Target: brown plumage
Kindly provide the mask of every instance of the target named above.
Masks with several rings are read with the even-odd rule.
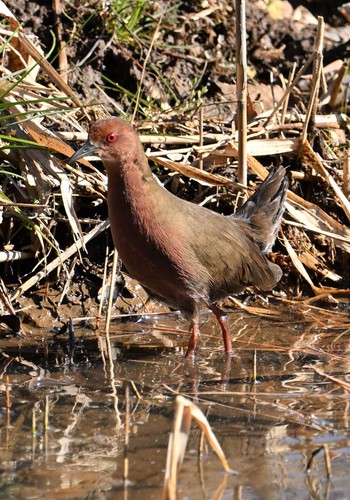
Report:
[[[186,355],[193,355],[196,349],[199,335],[198,319],[200,308],[209,307],[218,319],[221,327],[226,351],[232,351],[231,339],[224,314],[215,304],[229,295],[242,291],[246,286],[253,285],[262,290],[271,290],[281,278],[282,272],[279,266],[269,261],[265,255],[273,246],[283,213],[288,184],[283,166],[273,170],[248,201],[231,216],[224,216],[176,197],[161,186],[150,170],[147,159],[137,133],[127,122],[118,118],[107,118],[91,124],[88,142],[74,154],[70,162],[96,152],[102,160],[108,175],[108,205],[111,228],[114,243],[123,262],[130,275],[141,283],[150,295],[176,309],[181,310],[184,315],[191,320],[191,335]]]

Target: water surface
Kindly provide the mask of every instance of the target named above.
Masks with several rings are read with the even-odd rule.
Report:
[[[350,487],[349,391],[336,381],[349,382],[349,340],[348,325],[324,328],[317,322],[305,322],[287,312],[284,321],[273,321],[232,312],[230,320],[236,350],[231,359],[224,355],[218,328],[206,314],[202,318],[202,336],[199,353],[195,361],[185,361],[183,357],[188,338],[184,331],[188,324],[174,316],[112,325],[110,346],[91,330],[75,327],[76,340],[73,346],[66,334],[55,338],[51,332],[34,331],[29,339],[2,339],[0,436],[1,498],[63,499],[157,499],[162,497],[168,438],[172,429],[176,394],[181,394],[195,403],[205,414],[235,474],[225,474],[217,457],[205,440],[202,448],[200,430],[193,424],[183,464],[178,479],[178,499],[222,498],[227,499],[348,498]],[[124,481],[126,389],[129,393],[130,432],[127,456],[129,465],[128,480]],[[325,467],[325,449],[329,451],[332,475],[328,479]],[[307,464],[314,457],[307,472]]]

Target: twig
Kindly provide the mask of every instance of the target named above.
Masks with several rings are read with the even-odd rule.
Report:
[[[308,59],[306,62],[298,72],[296,76],[292,82],[286,89],[283,95],[267,119],[264,125],[265,129],[278,111],[281,105],[297,84],[310,65],[314,59],[314,54],[312,54]]]
[[[283,103],[282,109],[281,120],[281,124],[284,124],[288,107],[289,99],[289,94],[288,94],[285,99]],[[294,62],[292,67],[290,71],[288,80],[287,87],[288,88],[290,87],[293,81],[295,73],[296,67],[296,62]]]
[[[16,315],[16,313],[13,307],[9,298],[7,289],[5,284],[2,278],[0,276],[0,303],[2,303],[10,314],[12,315]]]
[[[83,245],[85,245],[99,234],[104,231],[109,227],[109,219],[100,224],[87,234],[80,240],[78,240],[67,249],[55,259],[47,265],[45,269],[33,276],[23,284],[17,288],[11,297],[11,300],[15,300],[26,291],[31,288],[45,277],[51,272],[55,269],[63,264],[63,262],[69,258],[82,248]]]
[[[140,80],[137,91],[135,106],[131,120],[131,123],[134,124],[136,116],[138,109],[141,92],[142,87],[148,61],[150,56],[156,39],[158,35],[163,18],[168,9],[169,4],[171,0],[167,0],[169,1],[166,3],[160,16],[155,30],[148,50],[143,64],[142,69]]]

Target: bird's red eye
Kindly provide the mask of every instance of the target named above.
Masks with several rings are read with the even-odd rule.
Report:
[[[117,138],[117,134],[114,132],[109,134],[108,133],[107,140],[110,144],[111,143],[115,142]]]

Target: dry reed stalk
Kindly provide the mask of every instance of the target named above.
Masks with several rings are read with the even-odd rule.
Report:
[[[315,458],[321,451],[324,451],[324,459],[327,478],[331,478],[331,461],[330,457],[329,448],[327,444],[326,443],[312,453],[310,458],[307,464],[306,469],[307,472],[310,472]]]
[[[33,405],[32,412],[32,418],[31,431],[33,439],[34,441],[36,434],[36,407],[37,406]]]
[[[245,186],[241,186],[235,182],[229,180],[225,177],[217,174],[212,174],[203,170],[203,171],[189,165],[184,164],[179,162],[175,162],[170,160],[166,160],[157,157],[155,160],[156,162],[165,167],[182,174],[189,178],[197,180],[201,184],[213,186],[222,186],[241,187],[243,190]]]
[[[118,263],[118,253],[115,247],[114,249],[113,258],[113,262],[110,281],[110,285],[108,303],[107,307],[106,316],[105,331],[106,337],[109,337],[110,325],[110,324],[112,309],[114,301],[114,292]]]
[[[318,19],[318,24],[315,43],[313,63],[312,84],[304,126],[301,136],[301,145],[306,142],[309,131],[309,125],[311,121],[311,127],[315,123],[315,119],[318,105],[318,96],[322,71],[323,51],[324,27],[324,22],[323,17],[319,16]]]
[[[334,287],[316,286],[313,282],[310,276],[298,255],[284,234],[283,233],[283,238],[284,244],[293,264],[296,268],[300,274],[310,286],[315,295],[319,297],[322,297],[336,293],[344,296],[350,293],[350,289],[340,290]]]
[[[99,305],[98,313],[96,319],[96,327],[97,333],[99,330],[100,323],[102,316],[102,312],[105,299],[105,296],[107,284],[108,263],[109,259],[109,248],[108,243],[106,246],[104,264],[103,269],[103,273],[102,286],[100,290],[101,297]]]
[[[50,400],[48,395],[45,396],[44,418],[43,426],[44,432],[43,431],[44,450],[45,454],[47,453],[48,449],[48,436],[49,422],[50,404]]]
[[[335,109],[337,105],[338,97],[338,96],[341,91],[341,87],[343,83],[344,76],[345,76],[349,67],[348,63],[344,62],[335,79],[333,82],[329,91],[329,101],[328,105],[331,110]]]
[[[210,445],[216,453],[222,464],[225,471],[230,473],[234,472],[229,467],[224,453],[212,430],[208,421],[198,406],[182,396],[178,395],[175,401],[175,412],[173,426],[173,431],[169,437],[165,476],[164,491],[164,495],[167,500],[176,500],[176,486],[178,474],[180,468],[183,460],[190,431],[192,418],[203,433],[204,433]]]
[[[5,385],[6,391],[6,401],[5,406],[8,413],[11,407],[10,391],[10,387],[9,378],[7,374],[6,376],[6,381]]]
[[[81,103],[77,98],[74,93],[64,80],[59,74],[44,57],[44,56],[33,43],[30,39],[22,30],[19,26],[16,21],[16,29],[18,29],[18,37],[20,41],[22,46],[26,51],[43,70],[58,87],[64,93],[71,99],[74,104],[84,110]]]
[[[66,47],[65,41],[64,43],[63,38],[63,34],[64,30],[62,26],[61,20],[62,12],[63,12],[61,0],[54,0],[53,2],[54,20],[54,24],[56,29],[57,39],[59,46],[59,63],[60,75],[65,83],[67,84],[68,69],[69,69]]]
[[[124,437],[124,449],[123,472],[123,479],[125,486],[125,488],[129,478],[129,460],[128,456],[129,444],[130,431],[129,427],[130,423],[130,404],[129,391],[129,387],[130,386],[126,385],[125,392],[125,414]]]
[[[198,147],[196,148],[198,163],[197,168],[201,171],[199,172],[203,172],[203,165],[204,165],[202,149],[204,144],[204,107],[202,102],[200,102],[199,107],[199,138]],[[203,190],[203,187],[200,183],[198,186],[198,194],[199,198],[202,194]]]
[[[246,17],[245,0],[235,0],[236,22],[236,69],[237,91],[237,120],[238,142],[238,168],[237,172],[238,182],[245,186],[247,185],[247,152],[246,148],[247,142],[247,61],[246,38]]]
[[[345,391],[350,392],[350,384],[339,379],[330,375],[325,373],[321,370],[316,367],[312,367],[314,371],[323,377],[324,377],[345,390]]]
[[[340,203],[345,213],[350,221],[350,202],[344,194],[343,192],[331,175],[328,172],[324,166],[319,156],[315,154],[309,143],[306,139],[300,152],[301,158],[303,161],[303,163],[310,167],[315,169],[318,174],[325,180],[334,191],[336,196]]]
[[[350,141],[348,141],[347,156],[343,159],[342,163],[343,169],[343,190],[344,194],[350,202]]]

